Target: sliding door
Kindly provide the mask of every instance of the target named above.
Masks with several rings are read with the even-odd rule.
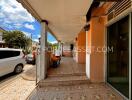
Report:
[[[113,51],[109,52],[107,52],[107,82],[120,92],[122,94],[126,97],[129,98],[129,30],[129,16],[128,16],[111,25],[107,28],[107,45],[109,48],[113,48]]]

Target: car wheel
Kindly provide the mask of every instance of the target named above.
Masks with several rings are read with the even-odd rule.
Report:
[[[16,74],[21,73],[23,69],[23,65],[19,64],[21,65],[18,65],[16,66],[14,71]]]

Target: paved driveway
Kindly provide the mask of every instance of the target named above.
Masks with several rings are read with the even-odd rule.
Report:
[[[28,65],[28,64],[24,66],[24,71],[20,74],[16,75],[12,74],[12,73],[1,78],[0,79],[0,100],[25,100],[33,90],[35,87],[35,66],[31,65]],[[31,73],[33,74],[29,74],[30,73]],[[27,76],[29,75],[29,77]]]

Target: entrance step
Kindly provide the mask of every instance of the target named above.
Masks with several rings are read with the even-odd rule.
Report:
[[[49,77],[46,79],[39,82],[38,85],[39,87],[52,86],[66,86],[70,85],[68,86],[73,85],[82,84],[86,84],[90,83],[89,79],[86,79],[88,78],[84,75],[80,76],[66,76],[60,77],[62,76],[56,77]]]
[[[119,95],[116,91],[112,89],[104,83],[98,83],[94,84],[93,83],[89,84],[74,85],[66,86],[57,86],[53,87],[55,86],[44,87],[42,88],[36,87],[31,94],[27,99],[28,100],[125,100],[124,98]]]
[[[85,76],[86,75],[85,71],[84,73],[75,73],[63,74],[58,73],[60,74],[48,74],[48,77],[58,77],[71,76]]]

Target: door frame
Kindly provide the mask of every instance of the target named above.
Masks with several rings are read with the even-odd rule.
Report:
[[[129,96],[130,100],[132,99],[131,96],[131,40],[132,26],[132,11],[129,15]]]
[[[107,24],[105,26],[105,45],[107,48],[107,28],[111,25],[124,18],[127,16],[129,16],[129,99],[126,97],[120,92],[110,84],[107,82],[107,51],[105,54],[104,65],[105,65],[104,69],[105,67],[104,71],[105,70],[104,74],[105,76],[105,81],[110,87],[116,91],[127,100],[131,100],[131,39],[132,25],[131,26],[132,22],[132,10],[130,9],[127,10],[119,15],[113,19],[107,22]]]

